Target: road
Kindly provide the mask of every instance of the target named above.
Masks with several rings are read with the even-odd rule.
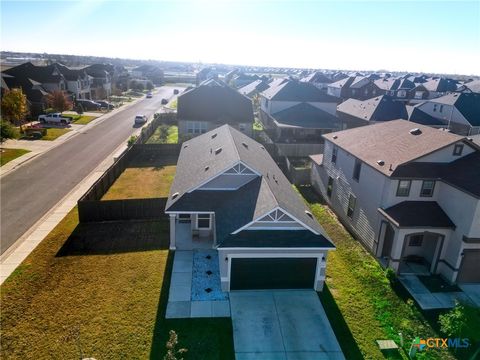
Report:
[[[110,154],[130,136],[137,128],[133,127],[135,114],[144,114],[150,117],[161,108],[161,98],[172,98],[174,87],[165,86],[158,89],[151,99],[144,99],[94,126],[84,133],[80,133],[60,145],[45,153],[38,156],[2,178],[0,186],[1,215],[0,246],[2,254],[32,226],[91,172]]]

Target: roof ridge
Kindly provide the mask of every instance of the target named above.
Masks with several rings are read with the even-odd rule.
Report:
[[[237,154],[238,161],[242,161],[242,160],[239,153],[236,141],[231,132],[231,126],[227,124],[224,126],[226,126],[228,131],[227,131],[231,139],[234,146],[233,146],[235,150],[236,156]]]

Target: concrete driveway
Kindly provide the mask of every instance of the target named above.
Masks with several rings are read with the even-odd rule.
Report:
[[[237,360],[263,359],[261,360],[280,359],[296,360],[305,359],[311,360],[320,359],[345,359],[317,295],[314,291],[278,290],[280,291],[243,291],[230,293],[231,314],[233,325],[235,351]]]

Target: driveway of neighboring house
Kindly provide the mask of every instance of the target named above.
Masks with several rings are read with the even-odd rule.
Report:
[[[230,293],[231,314],[233,325],[236,359],[240,360],[263,359],[261,360],[280,359],[296,360],[303,359],[345,359],[317,295],[313,290],[280,290],[278,291],[243,291]]]

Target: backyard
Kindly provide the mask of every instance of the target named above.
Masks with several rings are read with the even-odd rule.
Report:
[[[393,353],[389,357],[408,359],[407,352],[414,338],[442,337],[438,329],[438,312],[421,312],[400,285],[392,287],[379,264],[345,229],[326,205],[321,204],[321,199],[308,187],[299,187],[300,192],[306,200],[315,216],[336,245],[336,250],[329,254],[328,260],[326,286],[319,295],[344,353],[347,359],[379,359],[384,357],[376,344],[376,340],[392,339],[400,345],[399,333],[403,334],[405,351]],[[430,349],[416,357],[424,359],[455,359],[454,355],[447,350]],[[473,319],[472,323],[480,318],[477,313],[477,319]],[[478,331],[478,325],[473,325],[477,327],[472,331]]]
[[[161,125],[157,127],[157,128],[150,138],[145,142],[148,144],[174,144],[178,143],[178,127],[175,125]]]
[[[2,149],[4,148],[0,149],[0,166],[2,166],[15,159],[31,151],[23,149]]]

